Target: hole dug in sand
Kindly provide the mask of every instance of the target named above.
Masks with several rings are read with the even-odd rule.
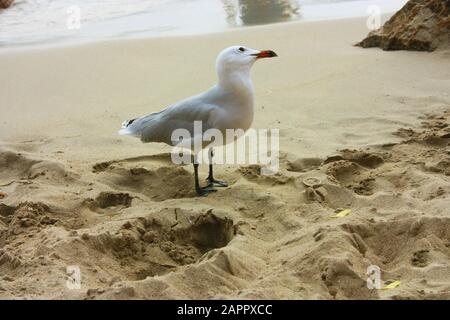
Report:
[[[113,229],[95,235],[83,234],[82,238],[87,246],[84,251],[96,250],[93,253],[86,252],[86,257],[91,256],[97,257],[101,263],[102,268],[106,268],[125,277],[130,280],[141,280],[150,277],[167,273],[176,270],[177,267],[194,263],[210,250],[226,246],[234,236],[235,230],[232,220],[226,217],[220,217],[210,212],[196,215],[186,212],[180,215],[174,220],[156,217],[146,218],[141,217],[133,221],[128,221],[120,225],[116,224]],[[164,212],[161,214],[173,216],[173,209]]]
[[[226,246],[233,238],[235,232],[232,219],[226,218],[220,218],[211,213],[207,213],[198,217],[193,223],[191,227],[181,229],[177,233],[179,238],[186,239],[197,247],[202,253],[202,254],[208,251]]]

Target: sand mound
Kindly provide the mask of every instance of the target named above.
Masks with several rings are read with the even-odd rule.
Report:
[[[97,174],[97,180],[100,181],[115,190],[124,191],[132,191],[137,193],[144,194],[149,197],[154,201],[163,201],[169,199],[176,199],[196,196],[194,191],[189,187],[193,185],[193,175],[183,167],[179,166],[174,166],[170,161],[170,155],[165,154],[156,156],[119,160],[110,162],[95,164],[92,171]],[[147,167],[149,160],[152,164],[152,168]]]
[[[69,182],[73,181],[77,175],[70,172],[60,163],[26,156],[20,153],[9,151],[2,151],[0,148],[0,166],[5,169],[0,174],[0,184],[3,185],[10,183],[12,179],[27,180],[44,180],[63,182],[61,181]]]

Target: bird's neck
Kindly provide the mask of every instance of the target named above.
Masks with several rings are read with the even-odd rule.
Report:
[[[219,86],[224,92],[228,92],[235,96],[239,96],[243,98],[253,99],[253,86],[251,81],[250,72],[250,68],[240,69],[235,71],[219,73]]]

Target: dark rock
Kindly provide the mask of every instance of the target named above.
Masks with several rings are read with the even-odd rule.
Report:
[[[356,45],[364,48],[375,47],[379,47],[385,50],[408,50],[433,51],[438,47],[442,47],[450,45],[450,0],[411,0],[385,23],[383,27],[377,30],[370,32],[367,37]]]
[[[15,1],[13,0],[0,0],[0,9],[5,9],[11,6],[11,4]]]

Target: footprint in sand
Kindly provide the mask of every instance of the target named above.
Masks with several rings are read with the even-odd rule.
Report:
[[[170,153],[150,156],[145,156],[112,161],[95,164],[92,171],[97,175],[97,180],[115,190],[120,191],[128,191],[144,195],[154,201],[163,201],[169,199],[176,199],[181,198],[194,197],[195,193],[192,187],[193,183],[193,176],[191,172],[187,170],[182,166],[176,166],[172,163]]]
[[[329,165],[326,171],[328,177],[330,181],[337,183],[351,190],[360,195],[373,195],[376,185],[376,176],[372,171],[372,169],[376,169],[384,163],[384,157],[379,154],[353,150],[343,150],[340,155],[330,157],[325,160],[324,163]]]

